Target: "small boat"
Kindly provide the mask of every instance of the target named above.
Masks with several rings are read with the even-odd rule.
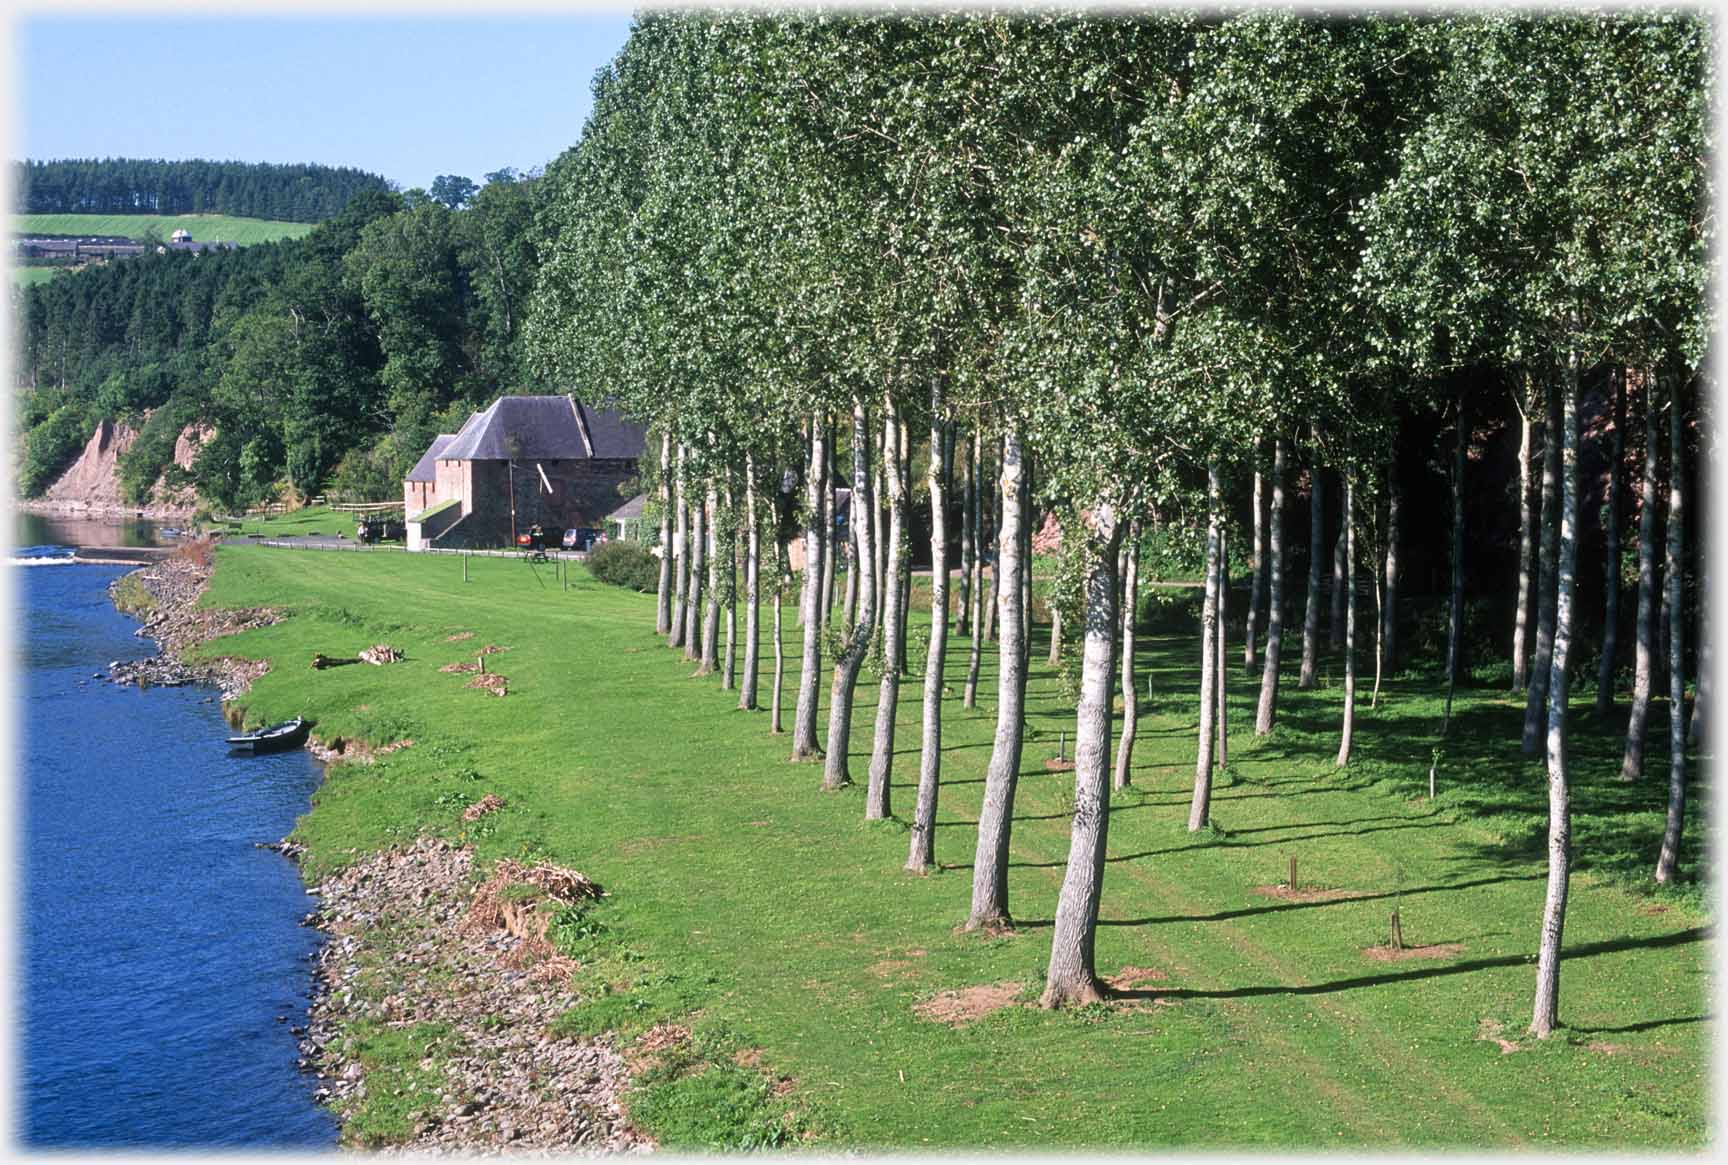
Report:
[[[289,721],[265,727],[226,739],[231,748],[248,751],[255,754],[281,751],[297,747],[305,742],[309,726],[305,720],[298,717]]]

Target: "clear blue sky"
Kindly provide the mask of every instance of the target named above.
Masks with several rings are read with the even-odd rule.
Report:
[[[328,15],[249,18],[225,13],[157,18],[120,12],[26,17],[15,24],[14,154],[21,157],[145,157],[317,163],[358,167],[407,187],[426,186],[440,173],[474,178],[508,165],[523,170],[544,165],[577,141],[591,104],[590,80],[620,49],[629,32],[629,8],[494,17],[405,13],[349,19]]]

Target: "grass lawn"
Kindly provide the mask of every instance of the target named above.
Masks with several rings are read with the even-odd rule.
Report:
[[[46,282],[54,277],[62,268],[54,267],[35,267],[13,266],[12,271],[12,281],[15,286],[30,286]]]
[[[12,233],[22,235],[41,234],[139,237],[144,230],[154,227],[165,241],[174,230],[185,228],[198,242],[221,241],[245,245],[305,236],[316,224],[268,220],[221,215],[154,215],[32,214],[12,216]]]
[[[322,535],[354,537],[357,518],[351,513],[335,511],[325,506],[306,506],[283,514],[246,517],[238,523],[230,523],[223,528],[231,533],[277,538],[287,536]]]
[[[1293,657],[1275,733],[1252,738],[1252,686],[1233,668],[1230,767],[1214,794],[1215,832],[1185,831],[1193,764],[1197,635],[1151,635],[1141,641],[1142,715],[1133,790],[1114,800],[1097,953],[1103,975],[1133,970],[1137,999],[1058,1014],[1009,1005],[955,1029],[913,1010],[945,991],[999,984],[1021,1000],[1037,997],[1067,846],[1072,777],[1043,766],[1073,722],[1036,630],[1009,883],[1018,931],[998,938],[954,933],[967,912],[976,817],[994,720],[994,665],[987,651],[978,710],[959,705],[967,642],[952,638],[935,875],[902,873],[917,766],[921,680],[902,684],[891,822],[861,820],[875,686],[859,692],[850,790],[822,794],[820,766],[787,764],[788,743],[652,634],[653,599],[510,559],[457,559],[224,547],[207,604],[285,606],[293,618],[219,643],[216,650],[276,661],[245,702],[251,724],[308,714],[321,735],[416,743],[369,766],[334,767],[299,828],[310,877],[426,831],[474,843],[481,858],[544,858],[582,870],[610,894],[567,938],[589,997],[559,1022],[567,1030],[636,1032],[663,1018],[690,1024],[709,1069],[658,1072],[631,1097],[632,1112],[670,1148],[759,1145],[783,1117],[815,1142],[835,1147],[1694,1148],[1704,1145],[1710,949],[1703,892],[1697,882],[1659,893],[1649,886],[1664,805],[1666,708],[1655,709],[1647,780],[1617,782],[1618,738],[1575,706],[1575,864],[1561,987],[1562,1032],[1543,1044],[1526,1038],[1544,889],[1546,788],[1539,765],[1518,755],[1520,705],[1489,689],[1463,689],[1435,801],[1425,799],[1440,687],[1416,676],[1391,681],[1377,711],[1359,711],[1355,763],[1335,770],[1338,686],[1296,692]],[[510,648],[487,659],[511,689],[501,700],[436,670],[490,642]],[[403,664],[312,671],[311,653],[345,656],[378,641],[406,650]],[[1427,958],[1376,960],[1397,907],[1406,944],[1442,946]],[[1693,797],[1684,868],[1699,869],[1704,805]],[[787,727],[795,697],[799,635],[787,610]],[[460,807],[492,791],[509,807],[464,827]],[[1274,896],[1294,856],[1301,886],[1351,895]],[[759,1047],[760,1073],[727,1053]]]

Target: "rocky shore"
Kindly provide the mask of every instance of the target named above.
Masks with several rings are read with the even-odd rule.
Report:
[[[435,1024],[440,1049],[417,1066],[432,1096],[414,1128],[387,1137],[385,1152],[424,1155],[491,1153],[556,1155],[649,1150],[654,1142],[631,1127],[620,1099],[630,1083],[624,1061],[608,1041],[555,1036],[551,1023],[579,999],[569,987],[572,965],[493,897],[500,879],[476,887],[471,850],[424,837],[412,845],[359,860],[312,889],[321,905],[303,920],[329,936],[316,959],[310,1020],[300,1035],[301,1069],[318,1076],[317,1098],[334,1109],[344,1124],[344,1142],[362,1144],[349,1125],[367,1101],[367,1075],[354,1034],[371,1026],[404,1031]],[[108,677],[116,683],[213,684],[226,702],[243,694],[268,664],[234,657],[188,661],[185,649],[280,618],[271,608],[213,611],[196,606],[211,574],[208,556],[194,551],[130,572],[109,587],[117,606],[144,620],[136,633],[160,644],[157,656],[111,663]],[[519,878],[554,886],[585,881],[573,872],[549,868],[514,872]],[[326,750],[315,740],[308,745],[325,763],[365,763],[371,750]],[[285,840],[270,847],[298,862],[302,847]],[[480,815],[502,803],[482,797],[470,810]]]
[[[187,649],[224,635],[274,623],[279,616],[272,609],[210,610],[196,607],[211,572],[207,555],[192,551],[122,575],[108,589],[117,606],[144,621],[134,634],[155,640],[160,649],[156,655],[137,660],[110,662],[108,678],[115,683],[173,686],[203,682],[220,688],[224,703],[244,693],[253,681],[268,669],[264,662],[230,657],[194,661],[183,657]]]
[[[485,887],[474,887],[471,850],[424,837],[407,848],[385,852],[353,864],[315,888],[322,905],[306,920],[331,936],[319,955],[311,1021],[302,1041],[302,1066],[320,1075],[319,1099],[348,1115],[366,1101],[366,1079],[347,1034],[360,1025],[377,1024],[402,1031],[432,1024],[440,1046],[430,1087],[436,1097],[406,1140],[390,1145],[390,1151],[408,1153],[495,1152],[549,1154],[614,1152],[652,1148],[652,1143],[631,1127],[619,1099],[629,1080],[622,1058],[608,1043],[552,1035],[551,1022],[577,1001],[564,960],[537,952],[535,935],[513,933],[490,907]]]

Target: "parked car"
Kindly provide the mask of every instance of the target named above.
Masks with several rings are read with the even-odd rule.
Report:
[[[562,547],[567,550],[587,552],[598,541],[602,539],[602,531],[597,528],[589,527],[567,528],[562,535]]]
[[[403,522],[394,519],[362,518],[357,522],[356,539],[363,543],[373,543],[385,540],[400,540],[405,532]]]

